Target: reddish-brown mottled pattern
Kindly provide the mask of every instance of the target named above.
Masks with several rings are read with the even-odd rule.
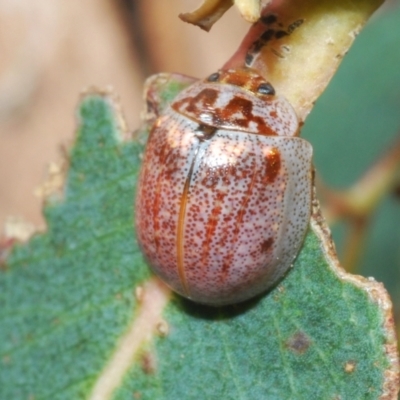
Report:
[[[234,130],[270,136],[295,136],[298,132],[298,123],[296,114],[287,101],[281,98],[269,95],[259,95],[241,87],[215,82],[197,82],[182,92],[171,106],[173,110],[189,118],[193,121],[216,128]]]
[[[175,102],[155,123],[148,142],[139,179],[136,203],[136,223],[139,243],[152,269],[178,293],[201,303],[220,305],[243,301],[260,293],[275,284],[288,269],[296,256],[307,229],[311,205],[311,164],[312,148],[305,140],[296,137],[298,125],[292,121],[294,113],[286,101],[272,97],[267,101],[255,96],[251,102],[251,93],[246,89],[226,83],[202,82],[193,85],[180,94]],[[265,125],[271,133],[257,134],[251,132]],[[244,85],[243,73],[237,81]],[[227,121],[212,125],[218,119]]]
[[[191,113],[195,113],[199,112],[200,107],[204,109],[212,110],[215,104],[215,102],[218,97],[218,91],[214,89],[208,88],[203,90],[197,94],[193,97],[186,97],[179,101],[174,102],[172,106],[175,110],[179,111],[179,110],[184,108],[187,112]]]
[[[267,253],[271,248],[274,242],[274,239],[271,237],[261,243],[261,251],[265,253]]]
[[[235,127],[245,131],[251,130],[250,126],[253,122],[254,128],[258,134],[273,136],[276,134],[270,127],[262,116],[253,114],[253,101],[241,95],[237,95],[231,98],[228,103],[221,107],[216,107],[216,101],[218,98],[218,92],[213,89],[207,88],[192,97],[186,97],[172,104],[172,108],[177,111],[191,116],[199,115],[206,112],[210,117],[209,126],[221,128],[230,128]]]
[[[271,183],[275,180],[279,173],[281,168],[281,156],[279,150],[276,148],[271,148],[264,154],[266,163],[265,166],[265,172],[264,176],[265,178],[263,182],[266,185]]]

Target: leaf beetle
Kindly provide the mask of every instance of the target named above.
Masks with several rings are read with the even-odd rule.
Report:
[[[219,70],[202,81],[196,81],[181,92],[157,118],[151,129],[139,177],[136,202],[136,225],[138,242],[152,270],[176,292],[196,302],[217,306],[242,302],[269,289],[281,279],[293,263],[304,239],[310,217],[312,194],[312,146],[306,141],[298,137],[299,123],[295,111],[287,100],[276,95],[273,86],[254,70],[247,68]]]

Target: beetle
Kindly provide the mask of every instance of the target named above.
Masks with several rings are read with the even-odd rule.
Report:
[[[310,218],[312,194],[312,146],[299,136],[299,123],[295,111],[286,99],[276,95],[273,86],[252,68],[238,68],[219,71],[185,88],[156,119],[151,129],[138,181],[136,201],[136,226],[138,243],[152,270],[176,292],[196,302],[216,306],[220,306],[242,302],[270,289],[282,278],[293,263],[304,239]]]

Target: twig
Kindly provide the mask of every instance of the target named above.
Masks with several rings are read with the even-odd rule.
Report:
[[[344,191],[335,191],[327,187],[319,180],[317,181],[318,193],[322,195],[324,201],[323,212],[330,226],[342,220],[348,221],[350,225],[347,237],[345,241],[345,247],[343,259],[343,263],[347,270],[354,271],[360,257],[370,219],[380,201],[384,195],[396,188],[398,180],[398,174],[400,170],[400,132],[398,139],[364,175],[361,179],[348,189]]]

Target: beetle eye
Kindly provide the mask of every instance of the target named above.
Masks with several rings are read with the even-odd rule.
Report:
[[[215,82],[219,80],[220,74],[217,72],[212,74],[208,77],[207,81],[208,80],[210,82]]]
[[[269,83],[263,83],[261,84],[260,84],[257,90],[258,93],[265,95],[275,95],[275,90],[271,84]]]

